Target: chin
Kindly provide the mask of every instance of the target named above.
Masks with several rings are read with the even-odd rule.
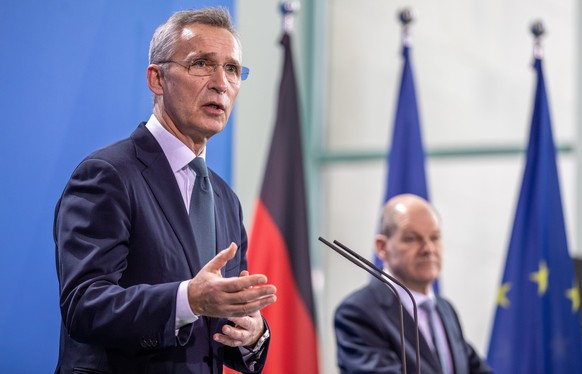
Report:
[[[439,276],[439,272],[437,271],[430,271],[428,272],[423,272],[419,274],[419,278],[422,279],[428,283],[432,283],[437,280]]]
[[[211,124],[209,125],[207,129],[208,132],[213,134],[214,135],[224,130],[226,126],[226,122],[219,122],[221,123]]]
[[[217,125],[212,124],[202,127],[204,128],[200,128],[200,130],[204,136],[208,139],[221,132],[225,127],[225,125]]]

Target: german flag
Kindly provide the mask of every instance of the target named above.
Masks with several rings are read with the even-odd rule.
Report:
[[[309,374],[318,373],[318,355],[309,253],[308,221],[302,151],[301,126],[290,36],[286,31],[281,40],[284,51],[284,61],[279,93],[276,121],[260,196],[256,206],[250,238],[248,261],[251,274],[258,273],[266,274],[270,283],[277,286],[277,302],[263,309],[262,313],[266,318],[271,330],[271,339],[264,374]]]

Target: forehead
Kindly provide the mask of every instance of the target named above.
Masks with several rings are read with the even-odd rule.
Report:
[[[432,210],[425,206],[416,206],[412,207],[409,207],[398,212],[397,223],[398,221],[398,229],[403,230],[428,231],[436,231],[440,230],[440,224],[437,216]]]
[[[187,25],[182,31],[178,43],[177,55],[181,58],[185,58],[203,54],[216,56],[217,59],[234,60],[239,61],[241,57],[240,47],[235,37],[227,30],[223,28],[208,25],[198,24]]]

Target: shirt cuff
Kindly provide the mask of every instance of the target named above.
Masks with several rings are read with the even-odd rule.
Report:
[[[269,329],[267,327],[264,333],[261,337],[257,342],[254,347],[240,347],[241,355],[242,353],[243,360],[247,367],[252,371],[254,371],[257,362],[260,358],[264,351],[264,343],[269,339],[270,335]]]
[[[177,293],[176,298],[176,306],[175,329],[177,330],[184,326],[192,323],[199,319],[199,316],[193,313],[190,307],[188,300],[188,295],[187,293],[190,280],[187,280],[180,283]]]

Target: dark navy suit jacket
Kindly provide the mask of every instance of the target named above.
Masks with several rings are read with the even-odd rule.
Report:
[[[226,320],[203,317],[192,324],[182,327],[177,335],[175,330],[176,294],[180,282],[192,278],[201,268],[192,229],[176,180],[161,147],[142,123],[131,136],[94,153],[83,160],[73,173],[56,207],[54,227],[62,320],[58,373],[221,373],[223,363],[244,372],[245,368],[239,349],[221,345],[211,339],[213,333],[218,332]],[[223,267],[223,277],[237,276],[246,266],[247,235],[243,226],[240,201],[223,180],[211,171],[210,178],[214,190],[217,250],[225,249],[232,241],[239,246],[236,256]],[[265,350],[256,367],[262,369],[266,355]]]
[[[340,304],[335,313],[335,328],[338,365],[341,372],[353,374],[360,373],[390,374],[402,373],[400,330],[400,310],[395,296],[386,285],[374,279],[366,286],[350,295]],[[445,329],[453,360],[455,373],[460,374],[493,373],[479,357],[473,348],[465,341],[457,315],[450,303],[437,296],[437,309]],[[416,337],[413,319],[405,309],[404,312],[405,341],[407,372],[413,374],[417,372],[415,348]],[[420,332],[420,365],[422,374],[434,374],[441,373],[437,355],[433,353],[423,335]]]

